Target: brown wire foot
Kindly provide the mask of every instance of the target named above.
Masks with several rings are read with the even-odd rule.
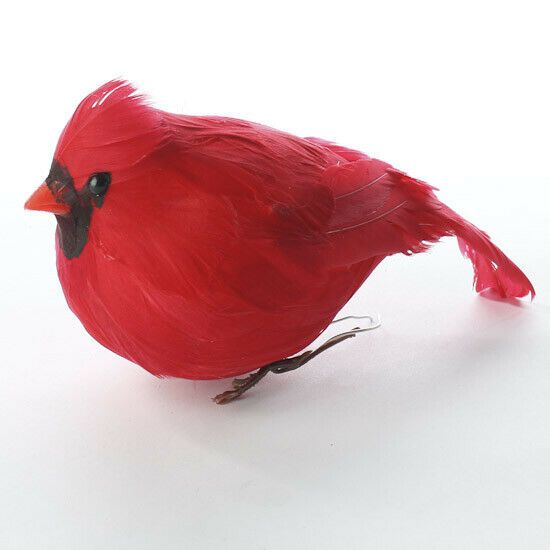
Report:
[[[362,332],[369,329],[361,329],[357,327],[351,330],[333,337],[328,340],[315,350],[309,350],[296,357],[288,358],[280,360],[265,366],[243,378],[237,378],[232,381],[232,389],[226,391],[214,397],[213,401],[218,404],[226,404],[231,402],[238,398],[254,386],[270,372],[280,374],[294,370],[302,366],[324,351],[349,338],[355,337],[357,333]]]

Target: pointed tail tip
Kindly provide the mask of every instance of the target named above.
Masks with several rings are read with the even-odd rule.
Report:
[[[528,298],[529,302],[533,301],[536,295],[536,292],[531,282],[521,270],[514,264],[510,261],[510,265],[508,270],[497,270],[493,272],[491,277],[480,277],[480,273],[476,272],[475,288],[478,293],[484,297],[495,300],[519,300],[523,298]]]
[[[497,301],[507,301],[513,303],[518,303],[533,302],[536,295],[535,291],[532,287],[516,291],[503,290],[499,288],[487,287],[477,291],[480,296],[486,299]]]
[[[475,290],[486,297],[494,299],[507,300],[519,299],[529,296],[531,302],[534,300],[536,293],[532,283],[519,267],[506,256],[490,239],[486,234],[470,224],[466,236],[457,237],[461,253],[472,262],[474,270],[474,280]]]

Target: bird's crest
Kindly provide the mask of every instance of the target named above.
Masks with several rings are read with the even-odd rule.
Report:
[[[54,156],[58,162],[69,167],[74,178],[85,176],[92,172],[103,170],[107,171],[121,169],[132,166],[156,148],[162,136],[162,122],[160,113],[148,104],[147,99],[136,91],[135,87],[127,81],[117,79],[106,83],[90,94],[81,102],[62,133]]]

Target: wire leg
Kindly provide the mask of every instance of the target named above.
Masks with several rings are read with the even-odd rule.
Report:
[[[213,401],[218,404],[226,404],[231,402],[238,398],[254,386],[270,372],[277,374],[281,374],[295,370],[308,362],[321,353],[343,341],[356,336],[356,334],[370,330],[377,327],[367,328],[361,328],[357,327],[348,331],[332,337],[316,349],[303,352],[301,355],[294,357],[280,360],[265,366],[243,378],[237,378],[232,381],[232,389],[226,391],[214,397]]]

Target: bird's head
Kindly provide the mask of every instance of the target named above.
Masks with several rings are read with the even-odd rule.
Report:
[[[26,209],[47,211],[55,214],[58,222],[60,246],[67,259],[79,256],[86,244],[94,211],[101,208],[118,189],[133,178],[141,162],[157,149],[162,140],[163,132],[160,112],[148,105],[143,96],[137,94],[135,88],[126,81],[114,80],[105,84],[89,95],[81,102],[60,137],[49,173],[45,181],[31,196],[24,205]]]

